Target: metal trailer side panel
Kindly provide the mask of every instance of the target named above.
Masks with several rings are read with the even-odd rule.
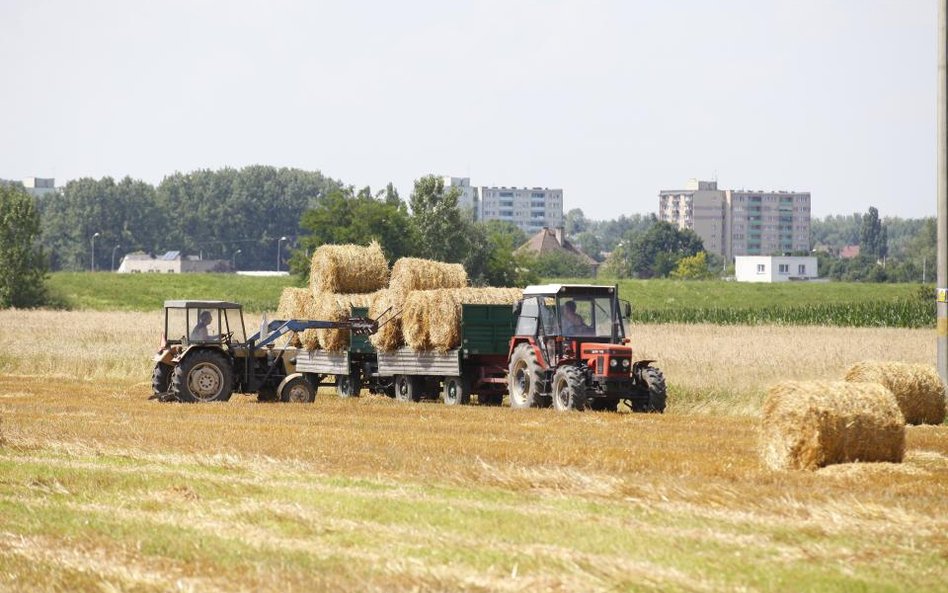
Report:
[[[307,350],[302,348],[297,350],[296,355],[296,372],[300,372],[320,374],[348,375],[350,372],[350,356],[347,351],[337,352],[331,352],[323,350]]]
[[[444,353],[432,352],[418,352],[407,347],[403,347],[388,353],[378,352],[378,372],[380,376],[390,377],[396,375],[423,375],[448,377],[461,375],[460,349],[450,350]]]

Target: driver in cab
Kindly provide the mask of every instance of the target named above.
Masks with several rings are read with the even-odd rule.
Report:
[[[190,341],[207,341],[210,339],[218,337],[209,335],[208,327],[212,320],[212,315],[210,311],[205,310],[200,312],[197,323],[190,333]]]
[[[592,335],[592,327],[586,324],[581,315],[576,312],[576,303],[571,300],[565,302],[563,307],[562,326],[563,335]]]

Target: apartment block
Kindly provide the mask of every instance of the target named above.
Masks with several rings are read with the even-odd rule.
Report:
[[[457,205],[461,208],[466,208],[476,212],[477,202],[477,191],[475,187],[471,186],[470,178],[466,178],[447,176],[442,177],[444,187],[446,191],[450,188],[457,188],[460,192]]]
[[[545,228],[556,228],[564,225],[563,202],[563,191],[559,189],[539,188],[488,187],[482,186],[478,190],[476,214],[477,220],[500,220],[512,222],[531,236]]]
[[[731,259],[737,256],[762,255],[809,250],[810,228],[810,192],[727,190],[718,189],[717,182],[692,180],[681,190],[662,190],[659,195],[659,219],[676,225],[679,229],[692,229],[701,237],[707,251]]]

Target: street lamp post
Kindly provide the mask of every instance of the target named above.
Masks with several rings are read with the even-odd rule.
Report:
[[[92,235],[91,240],[91,271],[95,273],[95,239],[101,235],[98,231]]]
[[[118,244],[113,247],[111,259],[111,266],[110,271],[114,272],[115,271],[115,267],[114,262],[115,258],[116,250],[122,246]]]
[[[281,236],[278,242],[278,246],[277,267],[277,271],[280,271],[281,267],[281,248],[282,242],[288,240],[286,236]]]
[[[232,268],[235,272],[236,270],[236,259],[237,255],[241,253],[242,251],[240,248],[233,253],[232,260]]]

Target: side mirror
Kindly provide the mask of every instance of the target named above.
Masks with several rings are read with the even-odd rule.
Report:
[[[513,305],[512,310],[514,317],[519,317],[521,313],[522,309],[523,302],[524,301],[520,300]]]

